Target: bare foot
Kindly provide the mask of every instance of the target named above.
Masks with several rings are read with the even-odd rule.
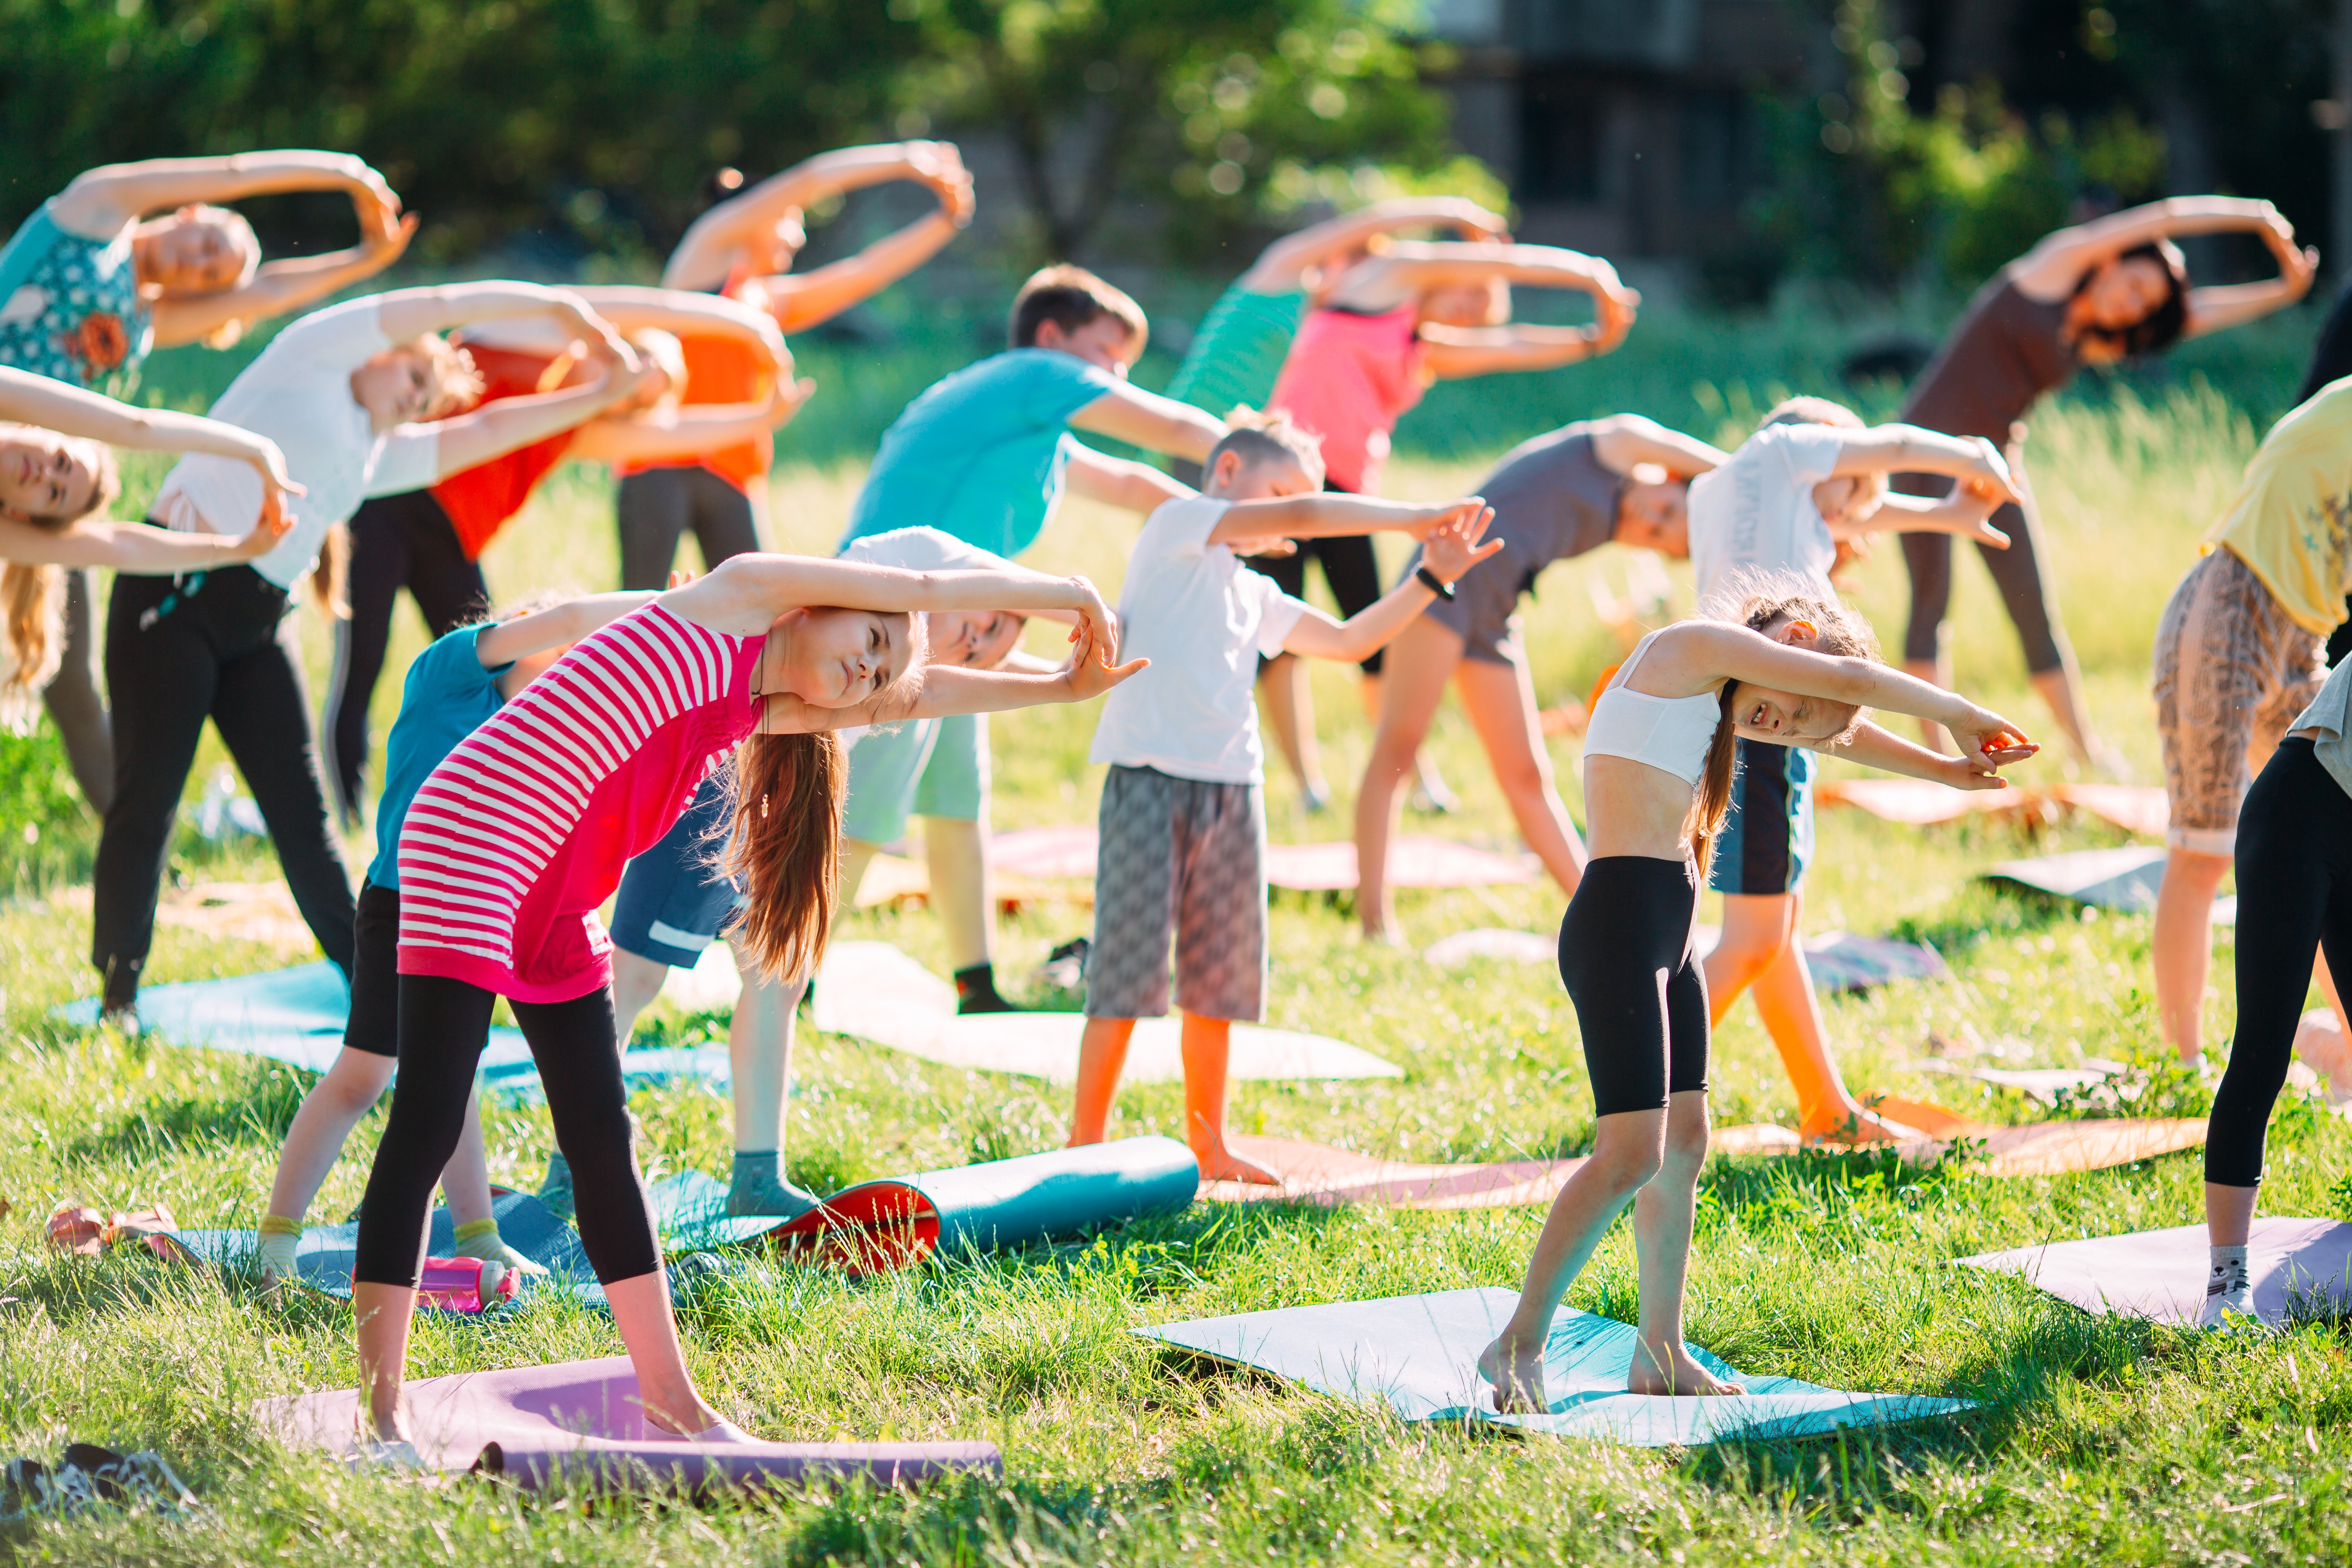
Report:
[[[1927,1137],[1924,1132],[1858,1107],[1839,1119],[1818,1127],[1801,1128],[1801,1137],[1808,1145],[1832,1144],[1880,1144],[1919,1141]]]
[[[1374,925],[1367,924],[1362,927],[1362,939],[1367,942],[1402,950],[1407,946],[1402,929],[1395,925]]]
[[[1542,1415],[1549,1411],[1545,1394],[1543,1345],[1540,1342],[1530,1346],[1517,1344],[1506,1336],[1498,1338],[1478,1356],[1477,1372],[1493,1386],[1493,1405],[1498,1414]]]
[[[1747,1391],[1743,1385],[1716,1377],[1688,1354],[1686,1348],[1677,1343],[1664,1355],[1663,1368],[1655,1350],[1645,1344],[1637,1349],[1628,1382],[1629,1393],[1655,1395],[1743,1395]]]
[[[1202,1181],[1230,1181],[1279,1187],[1283,1184],[1282,1178],[1268,1169],[1237,1156],[1220,1143],[1205,1148],[1195,1146],[1194,1152]]]

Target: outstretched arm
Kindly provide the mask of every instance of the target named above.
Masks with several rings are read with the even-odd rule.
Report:
[[[824,606],[892,613],[980,609],[1075,612],[1115,649],[1111,611],[1085,577],[1050,577],[1029,572],[958,571],[918,572],[854,562],[765,552],[735,555],[688,586],[670,591],[664,602],[695,623],[729,635],[748,636],[764,632],[779,616],[793,608]]]
[[[476,644],[477,657],[486,668],[509,664],[520,658],[573,643],[612,621],[650,604],[658,595],[653,591],[610,593],[581,596],[534,613],[498,623],[479,632]]]
[[[958,714],[994,712],[1045,704],[1089,700],[1148,667],[1149,660],[1136,659],[1121,667],[1109,664],[1108,647],[1091,626],[1081,625],[1070,634],[1076,647],[1069,665],[1050,674],[1002,670],[976,670],[929,663],[919,668],[913,703],[885,710],[883,697],[839,709],[817,708],[789,696],[769,697],[759,726],[761,733],[806,732]]]
[[[1310,273],[1322,272],[1376,236],[1412,227],[1452,226],[1464,239],[1475,242],[1500,239],[1507,226],[1506,218],[1462,198],[1405,198],[1380,203],[1316,224],[1271,243],[1241,279],[1240,287],[1253,293],[1275,293],[1308,287]]]
[[[1066,468],[1066,481],[1073,492],[1105,504],[1146,514],[1168,501],[1188,498],[1197,492],[1160,470],[1130,460],[1113,458],[1079,444]]]
[[[376,296],[379,328],[394,343],[446,329],[544,314],[573,338],[584,342],[593,353],[635,371],[637,358],[613,326],[572,291],[519,281],[499,280],[397,289]]]
[[[665,461],[689,458],[722,448],[771,438],[816,390],[814,381],[782,382],[767,405],[694,405],[673,411],[651,412],[625,417],[599,416],[576,428],[569,456],[610,463]]]
[[[2069,296],[2087,271],[2128,250],[2163,239],[2230,232],[2258,232],[2280,261],[2282,277],[2273,283],[2242,286],[2237,289],[2190,290],[2189,334],[2236,324],[2297,298],[2308,288],[2318,258],[2295,247],[2293,228],[2268,201],[2217,195],[2172,196],[2053,232],[2013,265],[2012,278],[2029,296],[2047,302]],[[2215,313],[2209,321],[2199,319],[2205,310]]]
[[[273,441],[233,425],[202,416],[133,405],[54,379],[0,366],[0,420],[17,422],[128,449],[207,454],[248,462],[261,473],[266,489],[299,495],[304,489],[288,477],[282,453]]]
[[[1385,647],[1438,596],[1415,574],[1372,605],[1342,622],[1309,605],[1283,641],[1286,653],[1357,662]],[[1423,566],[1449,585],[1503,546],[1501,540],[1479,543],[1494,514],[1480,502],[1473,501],[1448,510],[1447,518],[1423,540]]]
[[[585,286],[571,290],[623,333],[655,328],[681,337],[726,336],[751,345],[767,363],[766,368],[782,378],[790,375],[793,361],[774,319],[761,309],[724,297],[683,289],[620,285]]]
[[[1423,362],[1433,377],[1446,381],[1494,374],[1541,371],[1609,353],[1622,340],[1623,331],[1601,321],[1584,327],[1560,327],[1517,323],[1488,328],[1463,328],[1425,321],[1419,330],[1423,347]]]
[[[1595,455],[1603,466],[1622,476],[1644,462],[1661,467],[1671,474],[1687,477],[1709,471],[1728,460],[1728,455],[1710,444],[1635,414],[1618,414],[1593,422],[1590,432]]]
[[[1916,471],[1951,475],[1991,485],[2002,502],[2019,500],[2011,468],[2000,450],[1983,437],[1956,437],[1905,424],[1892,423],[1840,434],[1840,455],[1833,471],[1838,475]]]
[[[940,210],[850,260],[806,276],[814,280],[844,268],[808,300],[797,302],[804,324],[826,318],[912,270],[969,222],[972,209],[971,182],[952,142],[913,142],[840,149],[805,161],[713,207],[692,225],[665,268],[663,282],[671,288],[713,289],[724,284],[740,252],[754,237],[765,237],[820,198],[895,180],[912,180],[929,186],[940,197]]]
[[[2009,548],[2010,537],[1990,523],[1990,514],[2003,504],[2002,494],[1985,479],[1971,478],[1963,479],[1947,499],[1936,500],[1894,494],[1883,494],[1874,509],[1860,516],[1842,519],[1830,524],[1830,531],[1838,541],[1849,541],[1882,531],[1948,533],[1995,548]]]
[[[585,384],[554,392],[502,399],[467,414],[405,430],[432,432],[436,442],[435,461],[437,479],[445,479],[515,449],[580,426],[631,393],[637,380],[637,372],[608,370]]]
[[[1881,727],[1866,721],[1859,725],[1844,745],[1825,749],[1825,754],[1840,756],[1880,770],[1928,780],[1961,789],[1997,790],[2008,787],[2007,781],[1970,756],[1953,756],[1929,750],[1894,734]]]
[[[386,208],[370,209],[362,196],[361,208],[362,243],[345,250],[265,263],[249,283],[218,293],[157,300],[152,313],[156,346],[171,346],[204,340],[233,323],[240,325],[297,310],[379,273],[403,255],[416,228],[418,218]]]
[[[399,214],[400,201],[379,174],[357,157],[321,151],[293,149],[248,152],[226,156],[151,159],[85,170],[58,196],[52,216],[68,230],[94,237],[111,236],[147,213],[194,204],[225,203],[249,196],[307,190],[349,191],[355,203]]]
[[[1232,503],[1208,536],[1207,543],[1226,544],[1243,554],[1277,540],[1366,534],[1376,531],[1402,531],[1426,541],[1436,531],[1487,512],[1483,498],[1474,497],[1441,503],[1410,503],[1336,492],[1318,493]]]
[[[1071,416],[1067,422],[1073,428],[1110,437],[1144,448],[1196,462],[1204,462],[1211,448],[1228,433],[1226,425],[1215,416],[1185,404],[1122,383]]]
[[[273,508],[255,528],[241,538],[214,533],[176,531],[144,524],[86,519],[62,531],[48,531],[0,513],[0,561],[74,567],[100,567],[130,574],[172,574],[208,571],[254,559],[276,547],[290,525],[290,517]]]

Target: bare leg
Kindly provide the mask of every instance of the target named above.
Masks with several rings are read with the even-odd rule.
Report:
[[[299,1224],[358,1122],[376,1104],[393,1075],[394,1058],[344,1048],[305,1098],[289,1129],[273,1182],[267,1213]],[[478,1092],[469,1098],[458,1147],[442,1173],[442,1185],[456,1223],[464,1224],[491,1216]]]
[[[996,926],[986,827],[982,822],[934,817],[923,818],[926,858],[931,889],[930,906],[942,925],[951,973],[992,962]]]
[[[1718,1026],[1740,994],[1752,986],[1758,1012],[1790,1075],[1798,1102],[1801,1137],[1864,1142],[1899,1140],[1912,1131],[1885,1122],[1853,1098],[1827,1046],[1825,1024],[1800,942],[1801,895],[1725,895],[1721,942],[1703,961],[1713,1024]]]
[[[1522,837],[1566,895],[1572,896],[1581,878],[1586,853],[1559,793],[1550,758],[1544,743],[1529,672],[1523,664],[1499,664],[1464,658],[1454,669],[1456,694],[1482,745]]]
[[[1329,787],[1322,771],[1315,733],[1313,707],[1305,662],[1296,655],[1284,654],[1270,661],[1261,672],[1258,684],[1265,721],[1301,791],[1314,810],[1328,798]]]
[[[879,850],[878,846],[845,837],[842,842],[842,867],[840,887],[840,898],[844,907],[854,907],[866,871]]]
[[[1417,747],[1412,759],[1418,787],[1435,811],[1451,811],[1460,803],[1444,779],[1435,763],[1425,749]],[[1360,673],[1359,694],[1367,717],[1377,726],[1383,710],[1385,670],[1382,674]]]
[[[615,947],[612,954],[614,1006],[623,1047],[625,1050],[641,1013],[655,1002],[670,972],[670,965]]]
[[[2220,1185],[2209,1182],[2204,1186],[2205,1202],[2210,1246],[2242,1246],[2248,1244],[2259,1188]]]
[[[790,1083],[790,1060],[797,1006],[806,983],[778,984],[759,972],[739,947],[736,951],[739,967],[746,977],[730,1023],[729,1038],[735,1149],[739,1152],[782,1152],[784,1107]]]
[[[2169,850],[2158,897],[2151,945],[2155,984],[2162,1026],[2184,1062],[2195,1065],[2201,1056],[2201,1010],[2210,966],[2210,913],[2219,885],[2232,865],[2231,857],[2209,855],[2175,847]]]
[[[1619,1214],[1663,1168],[1669,1110],[1645,1110],[1608,1114],[1598,1119],[1593,1153],[1571,1176],[1553,1203],[1533,1252],[1518,1303],[1500,1335],[1480,1356],[1477,1369],[1493,1384],[1495,1407],[1504,1413],[1541,1413],[1549,1408],[1544,1387],[1543,1356],[1552,1318],[1562,1298]]]
[[[1084,1026],[1076,1090],[1072,1133],[1066,1146],[1097,1143],[1107,1139],[1108,1124],[1134,1028],[1134,1019],[1089,1018]]]
[[[1696,1184],[1708,1148],[1708,1124],[1705,1090],[1689,1090],[1669,1095],[1663,1164],[1658,1174],[1640,1190],[1633,1203],[1639,1279],[1640,1340],[1627,1385],[1632,1393],[1649,1394],[1744,1394],[1745,1387],[1716,1377],[1689,1355],[1684,1338],[1683,1306],[1693,1230]]]
[[[1226,1180],[1280,1185],[1280,1178],[1261,1166],[1235,1155],[1226,1147],[1224,1131],[1230,1051],[1231,1022],[1186,1013],[1181,1014],[1181,1049],[1183,1073],[1187,1141],[1194,1151],[1203,1181]]]
[[[2069,649],[2060,668],[2030,676],[2030,682],[2050,710],[2079,759],[2106,772],[2116,772],[2120,765],[2119,759],[2099,738],[2092,722],[2079,669]]]
[[[366,1281],[353,1281],[353,1305],[356,1345],[363,1407],[362,1433],[385,1441],[407,1440],[404,1404],[402,1395],[404,1365],[416,1292],[411,1289]]]
[[[463,1226],[493,1218],[484,1141],[481,1126],[478,1085],[468,1095],[459,1142],[442,1174],[442,1190],[455,1226]]]
[[[637,1378],[639,1394],[649,1420],[657,1426],[682,1436],[707,1431],[722,1418],[701,1398],[685,1364],[671,1302],[666,1272],[659,1270],[606,1285],[605,1293]]]
[[[1356,902],[1359,918],[1366,936],[1398,943],[1403,941],[1385,873],[1388,847],[1401,814],[1400,790],[1444,695],[1447,678],[1460,659],[1463,640],[1448,628],[1424,616],[1414,620],[1391,645],[1388,679],[1379,684],[1381,697],[1371,748],[1354,808],[1359,875]]]

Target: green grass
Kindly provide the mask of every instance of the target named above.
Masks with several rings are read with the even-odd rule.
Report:
[[[110,1513],[0,1529],[12,1561],[160,1563],[1060,1562],[2227,1563],[2344,1561],[2352,1552],[2352,1354],[2333,1325],[2230,1342],[2083,1313],[1948,1260],[1990,1247],[2194,1221],[2200,1187],[2194,1153],[2084,1176],[2001,1181],[1858,1157],[1717,1161],[1706,1172],[1690,1295],[1691,1335],[1748,1372],[1982,1402],[1964,1418],[1852,1437],[1654,1453],[1419,1428],[1150,1348],[1126,1331],[1171,1318],[1469,1285],[1515,1286],[1541,1215],[1208,1208],[986,1261],[862,1282],[809,1271],[707,1286],[685,1319],[696,1372],[724,1411],[777,1437],[987,1437],[1005,1447],[1005,1481],[682,1507],[408,1487],[276,1447],[248,1414],[254,1398],[353,1381],[347,1323],[331,1303],[274,1300],[132,1258],[60,1264],[41,1250],[38,1223],[57,1202],[168,1203],[186,1223],[251,1223],[306,1077],[285,1068],[61,1026],[47,1009],[86,989],[88,826],[63,802],[40,741],[0,742],[0,979],[1,1292],[30,1304],[0,1316],[0,1452],[53,1454],[65,1436],[166,1452],[205,1504],[183,1521]],[[1971,1028],[2033,1066],[2107,1055],[2138,1063],[2139,1109],[2200,1114],[2205,1090],[2161,1064],[2147,981],[2147,923],[2004,897],[1971,879],[1990,859],[2124,841],[2098,826],[1899,827],[1827,813],[1807,927],[1914,933],[1943,948],[1954,979],[1832,1001],[1830,1028],[1850,1081],[2010,1121],[2038,1114],[2015,1096],[1905,1071],[1929,1035]],[[1486,964],[1450,973],[1357,941],[1344,904],[1278,894],[1271,1022],[1345,1037],[1407,1067],[1399,1081],[1240,1087],[1234,1124],[1416,1159],[1465,1159],[1580,1151],[1593,1121],[1572,1012],[1548,971]],[[2145,668],[2158,610],[2232,489],[2291,355],[2063,401],[2036,422],[2033,453],[2068,617],[2105,728],[2146,782],[2159,776]],[[1064,1090],[950,1070],[803,1030],[788,1135],[793,1174],[814,1184],[1052,1146],[1068,1114]],[[1825,387],[1798,319],[1724,345],[1696,324],[1660,335],[1700,368],[1564,372],[1487,402],[1488,453],[1555,397],[1600,407],[1685,399],[1677,418],[1711,437],[1787,386]],[[606,481],[567,471],[490,554],[496,589],[605,585],[615,573]],[[1098,778],[1082,764],[1093,715],[1057,708],[998,721],[1000,826],[1087,820]],[[420,1325],[415,1370],[428,1373],[618,1352],[608,1321],[551,1304],[493,1323]],[[1615,649],[1590,613],[1585,579],[1624,573],[1612,551],[1547,576],[1529,628],[1539,696],[1581,695]],[[2266,1212],[2352,1216],[2346,1125],[2292,1095],[2274,1125]],[[1979,567],[1962,565],[1956,626],[1959,670],[1972,690],[2036,729],[2015,647]],[[1794,1117],[1773,1051],[1744,1005],[1716,1038],[1713,1104],[1721,1122]],[[703,1090],[641,1092],[648,1169],[726,1169],[726,1104]],[[1403,896],[1402,921],[1416,945],[1472,925],[1552,926],[1560,900],[1543,886]],[[1416,828],[1507,845],[1511,826],[1460,717],[1447,710],[1432,742],[1465,810]],[[859,471],[846,462],[781,471],[772,499],[784,542],[821,548],[838,530]],[[1073,504],[1034,559],[1114,584],[1135,521]],[[244,972],[287,955],[163,927],[150,973],[159,981]],[[494,1177],[532,1184],[551,1142],[543,1110],[497,1109],[488,1128]],[[1324,669],[1316,686],[1332,778],[1352,778],[1367,742],[1349,675]],[[1016,984],[1087,914],[1048,902],[1006,921],[1001,967]],[[1569,1300],[1624,1319],[1635,1309],[1631,1238],[1621,1226]],[[1396,468],[1394,489],[1433,497],[1474,483],[1481,468],[1429,441]],[[182,838],[174,869],[191,879],[273,876],[267,852]],[[938,968],[940,939],[929,917],[865,911],[842,934],[887,937]],[[337,1218],[357,1201],[379,1121],[367,1122],[313,1211]],[[1857,598],[1891,637],[1905,600],[1893,552],[1867,565]],[[1268,804],[1277,837],[1334,837],[1347,814],[1307,822],[1278,769]],[[1173,1131],[1175,1089],[1130,1089],[1118,1131]],[[2224,1040],[2233,1012],[2224,937],[2208,1024]],[[663,1035],[709,1034],[714,1021],[662,1012]],[[1574,745],[1553,751],[1574,805]],[[325,640],[304,621],[315,673]],[[423,637],[404,617],[396,656]]]

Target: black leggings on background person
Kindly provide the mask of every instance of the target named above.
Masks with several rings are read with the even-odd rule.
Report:
[[[2324,946],[2332,973],[2352,974],[2352,800],[2317,758],[2313,741],[2292,738],[2283,742],[2244,797],[2235,847],[2238,911],[2234,947],[2238,1017],[2227,1067],[2212,1104],[2205,1162],[2206,1181],[2223,1186],[2252,1187],[2260,1184],[2268,1120],[2286,1077],[2298,1025],[2312,982],[2315,951]]]
[[[67,570],[60,661],[57,672],[42,693],[45,709],[59,735],[71,771],[92,812],[103,818],[113,795],[113,759],[110,721],[100,686],[96,574],[92,568]]]
[[[261,812],[297,905],[327,957],[348,975],[352,963],[354,905],[349,877],[332,834],[285,591],[243,564],[181,578],[124,575],[115,579],[106,629],[106,674],[113,706],[114,796],[105,817],[94,868],[92,961],[105,976],[104,1002],[110,1009],[131,1002],[151,946],[158,897],[181,801],[207,719],[213,721]]]
[[[2055,596],[2041,540],[2021,509],[2011,503],[1996,510],[1989,521],[2011,540],[2008,549],[1975,546],[1998,588],[2021,640],[2029,674],[2043,675],[2064,667],[2064,651],[2054,612]],[[1899,536],[1913,593],[1902,658],[1908,663],[1924,664],[1937,660],[1951,595],[1954,538],[1948,534],[1913,532]],[[1893,488],[1906,494],[1941,498],[1948,492],[1952,481],[1943,476],[1897,475]]]
[[[349,522],[352,542],[347,590],[351,615],[335,624],[335,654],[321,728],[328,777],[345,819],[357,821],[369,750],[369,707],[385,659],[398,593],[408,589],[434,639],[488,612],[489,593],[478,564],[468,559],[446,512],[429,491],[421,490],[366,500]]]
[[[616,508],[622,562],[622,588],[625,591],[664,590],[682,536],[691,530],[698,543],[706,570],[734,555],[761,549],[751,501],[744,492],[714,472],[699,467],[667,467],[627,475],[619,482]]]
[[[1709,1049],[1709,1012],[1703,972],[1694,957],[1692,931],[1699,890],[1693,865],[1643,856],[1611,856],[1590,861],[1562,921],[1559,940],[1559,971],[1576,1011],[1598,1115],[1667,1109],[1669,1093],[1706,1089]]]
[[[392,1109],[371,1172],[360,1214],[353,1273],[358,1281],[415,1289],[425,1259],[432,1193],[457,1143],[497,996],[459,979],[402,973],[398,983],[398,1069]],[[611,991],[602,988],[561,1004],[509,1003],[541,1078],[557,1143],[571,1166],[577,1225],[585,1252],[601,1284],[652,1274],[662,1266],[653,1215],[635,1156]]]

